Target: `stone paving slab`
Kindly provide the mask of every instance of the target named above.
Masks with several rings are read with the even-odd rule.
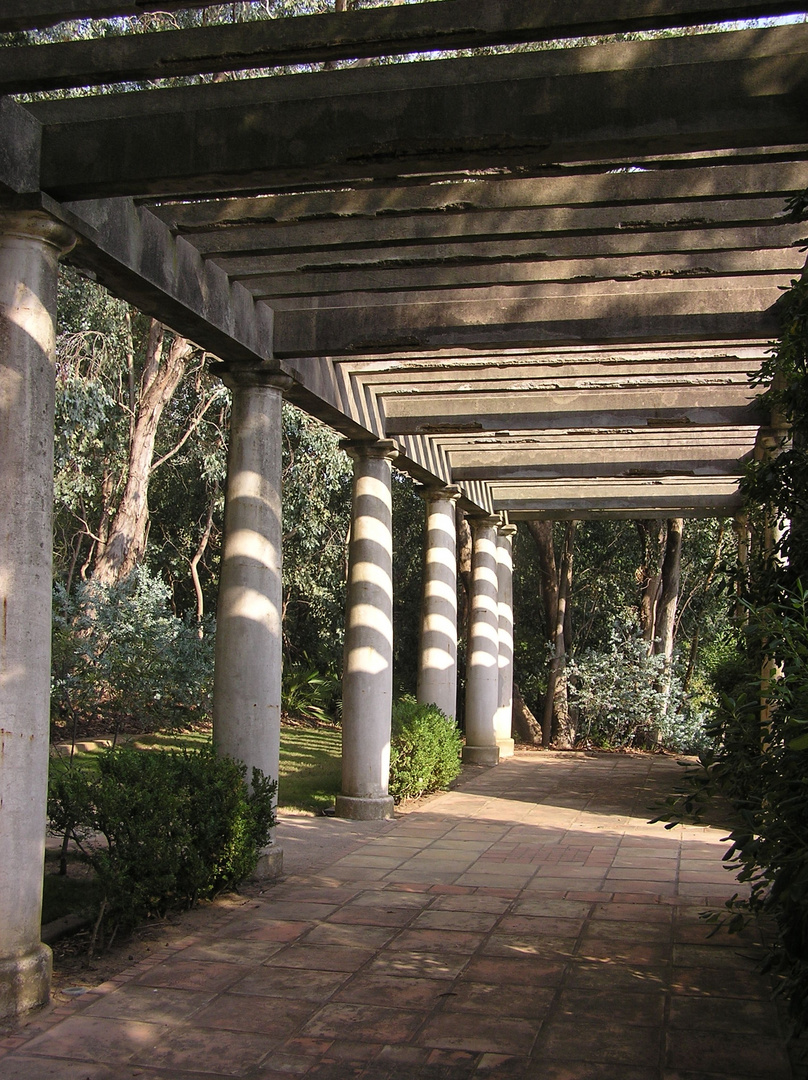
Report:
[[[2,1080],[225,1080],[291,1080],[702,1080],[792,1080],[793,1075],[770,985],[755,969],[763,950],[757,929],[711,937],[698,912],[740,891],[720,862],[727,845],[721,828],[688,826],[670,830],[648,823],[655,805],[682,779],[675,760],[659,756],[522,752],[494,769],[468,769],[458,789],[429,799],[392,822],[358,824],[308,818],[279,828],[286,850],[286,879],[238,908],[212,913],[188,937],[65,1006],[50,1007],[0,1044]]]

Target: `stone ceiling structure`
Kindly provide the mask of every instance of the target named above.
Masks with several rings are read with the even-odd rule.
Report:
[[[293,376],[291,399],[353,439],[393,439],[402,451],[396,464],[427,484],[459,484],[463,506],[523,518],[727,514],[737,506],[737,479],[767,422],[747,381],[776,333],[775,301],[802,265],[805,225],[788,219],[786,200],[808,186],[808,26],[804,23],[536,50],[536,43],[806,11],[800,0],[631,0],[536,3],[529,0],[444,0],[371,10],[3,49],[0,75],[0,205],[46,210],[80,236],[71,258],[123,296],[230,363]],[[112,0],[0,0],[0,31],[43,28],[68,17],[125,15],[190,5]],[[133,82],[223,72],[255,76],[174,88]],[[53,101],[12,97],[61,88],[97,86],[107,91]],[[439,59],[436,51],[516,44],[528,49]],[[269,67],[323,63],[323,70],[268,75]],[[361,66],[375,56],[400,61]]]
[[[418,697],[454,715],[457,693],[455,499],[475,519],[464,714],[464,760],[491,766],[511,752],[512,608],[511,518],[732,514],[744,460],[767,444],[772,426],[748,380],[777,332],[776,298],[802,266],[804,225],[787,216],[787,200],[808,187],[808,25],[804,20],[776,26],[621,40],[620,35],[806,11],[805,0],[435,0],[363,11],[30,45],[0,44],[0,926],[0,1018],[47,1001],[51,959],[39,936],[47,781],[51,635],[54,349],[57,260],[60,254],[219,358],[233,397],[213,692],[214,743],[219,751],[278,777],[281,698],[281,402],[284,394],[346,435],[354,463],[342,693],[342,790],[336,811],[347,818],[386,817],[394,811],[388,788],[392,693],[392,461],[428,486]],[[183,0],[0,0],[0,33],[45,28],[69,17],[126,15],[188,6]],[[279,868],[282,852],[272,845],[262,853],[263,873]],[[612,35],[596,45],[580,45],[581,35]],[[40,91],[81,90],[48,99]]]

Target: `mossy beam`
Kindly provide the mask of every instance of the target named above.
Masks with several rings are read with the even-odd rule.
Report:
[[[117,194],[158,195],[229,192],[279,184],[395,175],[454,167],[520,166],[668,153],[703,152],[743,146],[782,146],[808,140],[808,25],[693,38],[632,42],[597,47],[327,72],[167,90],[35,103],[27,107],[43,122],[42,188],[57,199],[92,198]]]
[[[533,0],[453,0],[444,3],[269,20],[124,38],[16,49],[5,60],[5,73],[0,82],[3,92],[18,92],[128,80],[225,71],[279,65],[550,40],[558,38],[675,27],[734,19],[787,14],[806,10],[799,0],[674,0],[662,10],[648,0],[579,0],[574,6],[561,1],[538,4]],[[0,0],[0,31],[34,29],[72,18],[131,15],[153,10],[211,6],[214,0],[198,0],[193,4],[179,0],[27,0],[24,11],[17,0]]]

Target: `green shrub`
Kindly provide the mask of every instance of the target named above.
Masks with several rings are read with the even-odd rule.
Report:
[[[664,656],[648,652],[648,643],[637,630],[617,623],[613,628],[608,650],[602,651],[589,650],[569,664],[570,693],[579,710],[578,738],[597,747],[608,748],[645,747],[653,744],[659,731],[663,745],[678,752],[695,753],[709,745],[705,729],[705,718],[683,691],[675,670],[668,672]]]
[[[200,638],[198,625],[174,615],[170,607],[170,591],[166,583],[139,566],[123,584],[107,587],[93,580],[79,585],[70,595],[58,582],[54,589],[53,622],[52,709],[54,722],[62,725],[88,719],[102,720],[110,733],[118,730],[122,721],[136,722],[142,731],[184,723],[191,712],[207,712],[212,688],[214,636],[209,626]]]
[[[389,792],[398,800],[445,788],[459,774],[461,741],[456,725],[436,705],[420,705],[411,696],[404,696],[394,706],[392,716],[392,730]]]
[[[307,662],[303,663],[283,664],[281,705],[285,714],[314,723],[330,723],[338,712],[339,681],[332,673],[322,674],[312,665]]]
[[[53,829],[73,831],[83,858],[95,869],[103,893],[100,922],[106,930],[129,929],[142,919],[192,904],[240,881],[252,872],[274,822],[275,783],[254,769],[251,788],[245,781],[246,767],[207,748],[198,752],[144,751],[125,746],[106,751],[98,760],[98,773],[67,766],[57,768],[52,778],[48,809]]]

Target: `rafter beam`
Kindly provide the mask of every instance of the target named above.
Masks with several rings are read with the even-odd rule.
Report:
[[[530,0],[451,0],[446,2],[262,21],[189,30],[11,49],[5,54],[0,93],[12,93],[284,65],[544,41],[559,38],[658,29],[805,11],[799,0],[672,0],[662,11],[648,0],[613,0],[605,10],[601,0],[578,0],[574,7],[557,0],[539,5]],[[47,0],[26,0],[24,10],[17,0],[0,0],[0,31],[42,28],[70,18],[141,14],[145,11],[211,7],[215,0]]]
[[[777,322],[770,309],[780,295],[777,279],[725,279],[726,288],[713,288],[713,281],[653,280],[590,286],[539,286],[516,293],[494,291],[461,301],[275,311],[275,349],[278,356],[334,356],[383,351],[419,351],[446,348],[495,348],[617,344],[662,341],[701,341],[773,337],[777,332]]]
[[[782,223],[778,225],[685,230],[666,230],[652,233],[627,231],[588,236],[555,236],[551,243],[513,238],[505,245],[499,241],[448,241],[441,244],[405,244],[384,252],[364,248],[275,254],[265,258],[258,253],[247,255],[218,255],[216,260],[230,275],[244,280],[270,278],[276,274],[340,273],[420,270],[475,267],[486,269],[495,266],[539,262],[551,264],[580,259],[611,258],[616,256],[693,254],[703,266],[709,254],[716,251],[754,252],[787,247],[801,239],[805,233],[804,223]],[[257,284],[257,291],[263,291],[263,284]]]
[[[460,158],[464,168],[607,159],[619,156],[713,150],[730,147],[790,145],[808,140],[808,25],[774,29],[617,44],[597,47],[352,70],[198,87],[31,104],[29,108],[43,123],[42,188],[58,199],[243,190],[263,185],[395,175],[456,167]]]
[[[476,266],[457,266],[451,262],[416,268],[401,267],[315,273],[283,274],[241,278],[242,283],[256,297],[281,306],[284,299],[328,297],[345,307],[357,302],[356,294],[390,294],[434,290],[442,295],[448,291],[483,286],[573,282],[582,283],[625,281],[646,278],[706,278],[733,275],[756,275],[765,272],[793,275],[800,272],[805,256],[796,246],[748,251],[715,251],[689,254],[648,254],[503,263],[491,262]]]
[[[588,236],[628,232],[648,234],[693,230],[709,235],[714,229],[768,226],[784,216],[784,197],[762,195],[755,198],[681,202],[625,207],[557,207],[487,211],[460,210],[456,212],[424,213],[409,217],[383,216],[371,220],[357,219],[325,220],[258,227],[254,224],[212,228],[187,235],[202,254],[212,257],[257,252],[264,256],[276,253],[317,251],[328,248],[338,257],[340,250],[383,248],[385,253],[394,252],[397,246],[411,243],[482,242],[499,239],[505,248],[513,239],[534,239],[540,243],[550,243],[555,236]]]
[[[234,225],[255,225],[343,219],[352,221],[380,216],[398,218],[430,211],[451,213],[571,206],[635,206],[680,200],[721,199],[765,195],[782,197],[803,190],[808,183],[808,166],[803,160],[740,165],[730,162],[679,168],[673,171],[648,165],[644,171],[595,173],[511,179],[504,178],[474,178],[383,187],[355,188],[243,198],[158,203],[151,210],[173,229],[190,231]]]

